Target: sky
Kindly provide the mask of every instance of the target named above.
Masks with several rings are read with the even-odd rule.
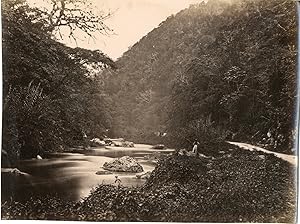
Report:
[[[105,21],[105,24],[109,26],[113,30],[113,34],[108,36],[96,35],[96,40],[77,40],[77,45],[74,41],[72,42],[66,37],[63,42],[69,46],[76,47],[76,46],[94,50],[98,49],[105,53],[113,59],[117,59],[119,57],[140,39],[156,27],[169,16],[178,12],[185,8],[188,8],[190,4],[193,4],[201,2],[201,0],[91,0],[94,5],[99,9],[107,12],[110,11],[114,12],[113,16]],[[44,0],[29,0],[31,1],[40,3]]]

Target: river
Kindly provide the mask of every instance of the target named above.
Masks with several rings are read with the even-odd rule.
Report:
[[[100,184],[114,184],[116,175],[120,179],[123,186],[141,186],[146,180],[136,178],[136,173],[115,172],[108,175],[97,175],[96,172],[102,170],[102,165],[107,162],[119,157],[127,155],[133,157],[143,166],[144,172],[151,171],[157,166],[153,161],[147,160],[144,156],[149,155],[155,152],[170,153],[174,150],[169,149],[165,150],[161,150],[151,149],[151,145],[136,144],[134,148],[114,147],[93,148],[88,150],[76,150],[66,153],[53,153],[49,154],[42,160],[33,159],[20,161],[19,170],[27,174],[14,179],[13,183],[7,181],[2,179],[2,198],[6,198],[10,195],[3,195],[9,193],[3,193],[3,184],[7,188],[13,188],[13,196],[16,201],[21,201],[28,200],[32,194],[40,196],[53,195],[63,199],[74,200],[79,200],[89,195],[91,189]]]

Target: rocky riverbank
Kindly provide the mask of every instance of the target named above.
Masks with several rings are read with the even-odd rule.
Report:
[[[36,198],[24,203],[6,202],[2,204],[2,219],[43,219],[101,221],[173,221],[180,222],[184,221],[211,222],[293,222],[295,215],[296,194],[294,177],[295,167],[275,156],[261,152],[253,152],[242,150],[236,147],[226,144],[220,149],[221,153],[207,157],[197,157],[179,154],[168,156],[160,160],[144,186],[136,188],[128,188],[116,185],[100,185],[86,198],[79,202],[65,202],[54,197]]]

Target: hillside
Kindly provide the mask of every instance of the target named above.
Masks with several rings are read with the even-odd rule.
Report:
[[[112,95],[115,106],[114,121],[112,133],[117,136],[122,136],[139,142],[156,143],[164,140],[154,135],[155,132],[168,132],[168,141],[178,146],[186,145],[194,138],[198,137],[192,129],[196,126],[215,130],[220,138],[264,144],[274,150],[289,151],[292,147],[293,119],[294,105],[296,93],[295,87],[296,79],[295,65],[296,61],[296,19],[295,2],[279,0],[273,1],[260,0],[250,1],[246,0],[227,2],[219,0],[193,5],[175,15],[170,17],[149,33],[127,51],[117,62],[118,70],[111,73],[106,81],[107,85],[107,92]]]

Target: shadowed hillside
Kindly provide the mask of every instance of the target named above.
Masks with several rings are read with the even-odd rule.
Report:
[[[135,141],[154,143],[165,141],[173,146],[184,146],[188,144],[195,138],[199,138],[206,134],[206,129],[213,130],[215,138],[236,140],[262,144],[276,151],[289,151],[292,147],[293,126],[292,125],[294,108],[296,75],[295,69],[296,57],[296,14],[294,1],[272,1],[261,0],[253,1],[243,0],[231,3],[220,1],[213,1],[192,6],[170,17],[128,50],[117,62],[119,69],[108,75],[107,84],[107,91],[112,94],[115,106],[113,132],[117,136],[122,136],[130,138]],[[168,132],[168,137],[163,139],[155,136],[153,132]]]

